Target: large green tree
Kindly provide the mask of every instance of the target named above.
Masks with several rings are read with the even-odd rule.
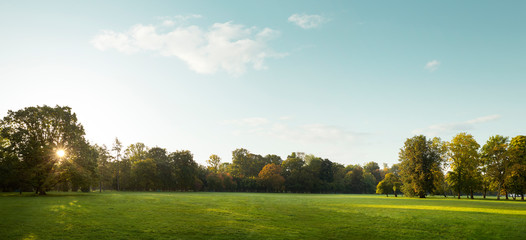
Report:
[[[302,184],[303,175],[304,175],[302,170],[306,162],[303,159],[304,155],[294,152],[289,155],[285,161],[283,161],[281,165],[282,169],[282,176],[284,176],[286,180],[285,183],[287,191],[298,192],[304,192],[304,187]]]
[[[449,165],[451,170],[447,175],[446,179],[451,186],[457,193],[459,199],[463,191],[470,194],[472,199],[474,191],[479,189],[481,183],[482,177],[479,167],[481,164],[479,153],[478,151],[480,146],[471,134],[463,133],[458,133],[448,144]]]
[[[507,151],[509,141],[508,137],[500,136],[501,135],[496,135],[489,138],[485,145],[481,148],[481,156],[483,161],[485,177],[489,180],[490,184],[493,188],[497,190],[497,199],[499,199],[503,188],[506,193],[507,191],[504,186],[506,173],[509,165],[509,159]]]
[[[154,160],[150,158],[138,160],[132,163],[132,173],[134,184],[134,190],[145,191],[155,190],[156,186],[158,186],[157,181],[157,166]]]
[[[173,167],[170,163],[170,160],[167,153],[166,149],[158,147],[154,147],[149,149],[147,154],[147,158],[155,160],[154,161],[157,169],[156,170],[157,180],[156,178],[157,187],[158,189],[167,190],[174,189]]]
[[[399,154],[400,168],[400,176],[403,183],[402,190],[407,196],[417,196],[423,199],[429,193],[433,192],[435,188],[435,172],[440,170],[442,160],[440,150],[432,140],[428,140],[425,136],[419,135],[406,140]]]
[[[193,155],[190,151],[186,150],[181,150],[183,151],[178,151],[174,152],[169,155],[171,162],[173,165],[174,173],[176,184],[178,190],[187,191],[191,189],[194,189],[197,178],[198,170],[198,165],[193,159]]]
[[[364,171],[362,167],[358,165],[353,165],[355,166],[349,165],[351,166],[347,166],[348,171],[345,176],[345,178],[346,192],[355,193],[364,193],[365,191],[364,175]]]
[[[45,105],[43,106],[29,107],[16,111],[9,111],[6,117],[0,122],[1,136],[10,142],[4,149],[8,153],[17,156],[20,163],[20,168],[24,176],[24,181],[32,186],[37,193],[43,195],[52,187],[57,183],[60,157],[56,153],[60,150],[65,151],[67,157],[81,157],[80,155],[72,156],[72,155],[81,153],[86,147],[87,143],[84,137],[85,134],[83,126],[77,120],[76,114],[71,111],[71,108],[59,106],[51,107]]]
[[[506,184],[511,192],[512,192],[515,200],[515,195],[520,195],[522,200],[524,200],[524,194],[526,191],[526,136],[520,135],[515,137],[510,141],[509,148],[510,167],[508,169],[506,180]]]
[[[233,151],[233,155],[232,162],[236,175],[240,177],[257,177],[262,168],[267,164],[271,163],[273,159],[269,159],[257,154],[250,153],[248,150],[241,148]]]

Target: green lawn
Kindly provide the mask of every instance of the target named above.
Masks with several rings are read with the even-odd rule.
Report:
[[[493,239],[497,238],[516,239],[526,239],[526,202],[517,201],[475,200],[434,197],[426,199],[399,198],[371,195],[287,194],[239,193],[109,193],[52,193],[43,197],[36,197],[28,193],[21,196],[14,193],[0,193],[0,239],[210,239],[409,239]]]

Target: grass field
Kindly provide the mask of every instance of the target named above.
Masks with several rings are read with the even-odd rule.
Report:
[[[230,193],[108,193],[52,193],[43,197],[36,197],[28,193],[21,196],[14,193],[0,193],[0,239],[214,239],[431,239],[526,239],[526,202],[515,201],[475,200],[433,197],[426,199],[399,198],[371,195],[345,195]]]

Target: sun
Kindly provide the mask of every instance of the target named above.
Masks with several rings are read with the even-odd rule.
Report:
[[[65,155],[65,151],[61,149],[60,149],[56,151],[57,156],[61,158]]]

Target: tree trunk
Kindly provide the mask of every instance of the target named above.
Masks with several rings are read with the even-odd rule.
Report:
[[[487,190],[488,189],[484,188],[483,198],[486,199],[486,196]]]
[[[460,199],[461,198],[460,191],[458,191],[458,199]]]
[[[524,193],[522,193],[521,196],[521,200],[524,201]]]
[[[120,191],[119,180],[119,167],[118,165],[117,174],[117,191]]]
[[[471,199],[474,199],[473,193],[473,189],[471,189],[470,192]]]
[[[505,193],[506,197],[506,200],[509,200],[508,193],[506,189]]]
[[[499,183],[497,195],[497,200],[500,200],[501,186]]]
[[[394,193],[395,197],[397,197],[397,193],[396,192]]]

